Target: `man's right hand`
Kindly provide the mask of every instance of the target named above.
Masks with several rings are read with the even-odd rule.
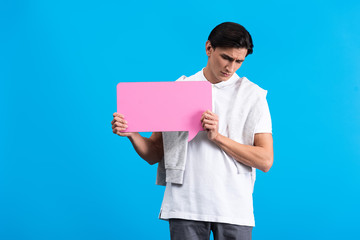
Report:
[[[153,132],[150,138],[143,137],[137,132],[121,132],[127,129],[127,122],[122,114],[115,112],[113,115],[114,118],[111,123],[112,125],[113,133],[120,136],[124,136],[128,137],[133,146],[135,150],[139,155],[142,158],[150,164],[154,164],[161,161],[163,157],[164,153],[163,149],[162,132]]]
[[[129,132],[121,132],[125,130],[126,130],[128,126],[127,125],[127,121],[125,120],[123,115],[116,112],[113,115],[114,118],[113,119],[111,122],[113,131],[113,133],[119,135],[119,136],[123,136],[130,137],[136,134],[137,133]]]

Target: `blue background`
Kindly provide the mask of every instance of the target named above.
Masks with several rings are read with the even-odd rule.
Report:
[[[165,188],[155,185],[156,166],[150,166],[136,155],[129,141],[113,134],[111,127],[112,113],[116,111],[116,83],[132,81],[172,81],[183,75],[191,75],[206,65],[205,42],[212,28],[223,21],[234,21],[242,24],[251,32],[254,42],[254,54],[249,56],[238,72],[269,91],[268,100],[272,116],[275,157],[274,165],[268,173],[258,172],[254,195],[256,225],[252,239],[359,239],[358,223],[360,195],[360,112],[359,107],[360,89],[360,1],[354,1],[198,1],[124,1],[26,1],[2,0],[0,7],[0,239],[169,239],[168,223],[157,218]]]

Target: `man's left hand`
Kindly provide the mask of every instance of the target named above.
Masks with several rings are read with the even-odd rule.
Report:
[[[202,114],[202,116],[201,120],[202,126],[207,132],[207,136],[209,140],[213,141],[219,134],[218,130],[219,124],[219,120],[217,115],[209,110],[208,110]]]

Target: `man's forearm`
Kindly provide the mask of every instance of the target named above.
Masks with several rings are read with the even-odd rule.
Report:
[[[160,147],[158,143],[149,138],[142,137],[139,133],[137,133],[128,137],[132,144],[135,150],[141,158],[142,158],[150,164],[152,165],[158,162],[162,159],[163,155],[163,150],[161,145]]]
[[[239,162],[244,164],[261,170],[265,172],[269,171],[272,165],[273,161],[273,155],[272,151],[260,146],[252,146],[239,143],[235,141],[220,134],[212,141],[215,143],[228,154],[232,157]]]

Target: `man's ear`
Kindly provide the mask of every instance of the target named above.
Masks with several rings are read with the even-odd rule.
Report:
[[[213,49],[210,41],[208,39],[206,42],[206,47],[205,45],[206,51],[206,53],[208,57],[210,56],[213,51]]]

